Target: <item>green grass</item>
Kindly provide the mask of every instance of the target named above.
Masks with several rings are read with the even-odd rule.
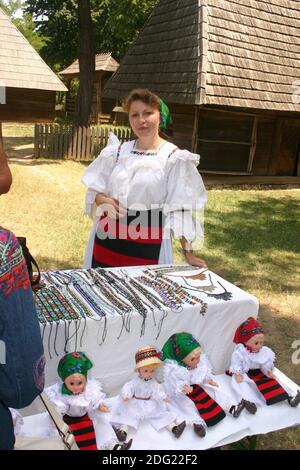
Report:
[[[207,261],[210,269],[249,292],[257,296],[260,302],[260,319],[267,333],[267,343],[277,352],[277,366],[293,380],[300,383],[300,365],[292,364],[291,358],[293,351],[292,344],[295,339],[300,339],[300,190],[296,189],[276,190],[264,190],[255,188],[250,190],[227,189],[209,190],[209,200],[205,215],[205,227],[206,237],[203,249],[199,254]],[[25,161],[11,162],[14,181],[10,193],[0,197],[1,224],[14,231],[16,235],[27,237],[28,245],[33,255],[37,260],[42,270],[77,268],[82,267],[83,255],[92,221],[83,216],[84,197],[85,191],[80,181],[85,165],[76,162],[40,161]],[[300,427],[261,436],[258,441],[258,448],[273,449],[300,449]],[[178,249],[175,257],[178,261],[183,260]]]

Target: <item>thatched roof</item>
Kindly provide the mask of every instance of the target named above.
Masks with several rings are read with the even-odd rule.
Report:
[[[296,88],[295,80],[300,80],[300,2],[296,0],[161,0],[153,12],[141,33],[126,55],[115,75],[108,81],[104,96],[121,97],[134,87],[148,87],[157,93],[168,102],[203,105],[217,105],[287,111],[300,111],[300,104],[293,103],[293,94]]]
[[[6,87],[58,91],[67,91],[66,87],[42,59],[39,55],[26,39],[19,31],[0,7],[0,80],[4,83]]]
[[[114,72],[119,68],[119,63],[112,57],[111,53],[105,53],[101,54],[97,54],[95,57],[95,71],[103,71]],[[60,75],[67,77],[71,77],[79,76],[79,61],[77,60],[72,63],[72,64],[62,71],[61,70]]]

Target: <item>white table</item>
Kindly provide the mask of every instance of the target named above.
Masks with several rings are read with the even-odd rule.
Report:
[[[200,306],[185,306],[179,314],[169,310],[164,314],[158,310],[147,316],[144,333],[141,337],[142,318],[137,312],[132,315],[130,323],[130,332],[123,329],[121,336],[122,320],[118,314],[107,318],[107,334],[105,339],[102,343],[102,336],[105,320],[97,321],[88,318],[85,325],[83,321],[77,331],[77,342],[75,332],[75,323],[70,323],[69,336],[74,336],[67,345],[68,352],[75,350],[77,344],[77,349],[83,351],[90,357],[94,364],[92,375],[100,379],[103,383],[105,390],[110,394],[116,393],[124,383],[132,377],[135,364],[134,360],[135,352],[138,348],[147,345],[154,345],[160,349],[171,334],[185,331],[193,334],[200,343],[204,351],[208,354],[216,374],[222,373],[228,368],[230,359],[234,346],[232,340],[237,327],[250,316],[258,317],[258,302],[255,297],[247,293],[213,273],[207,272],[211,274],[213,282],[219,288],[213,293],[224,292],[217,282],[218,280],[233,295],[230,301],[219,300],[202,293],[190,292],[208,304],[207,312],[203,315],[199,314]],[[55,353],[53,345],[56,328],[52,327],[51,336],[49,342],[50,328],[48,324],[44,332],[44,345],[46,357],[46,384],[50,385],[58,380],[56,369],[60,358],[64,355],[65,337],[65,323],[61,322],[57,331],[56,348],[59,358]],[[204,281],[189,281],[190,285],[199,286],[209,284],[207,277]],[[140,273],[140,268],[127,268],[128,273],[135,275]],[[173,277],[169,279],[179,282],[180,278]],[[194,271],[186,271],[186,275],[194,274]],[[82,344],[79,344],[83,331]]]
[[[219,281],[233,296],[227,301],[215,299],[204,294],[198,294],[200,298],[209,305],[204,316],[199,313],[199,306],[186,306],[181,313],[175,313],[169,310],[161,326],[162,312],[155,311],[155,322],[150,314],[146,322],[144,335],[141,336],[142,319],[137,313],[132,315],[130,331],[122,330],[122,320],[117,314],[107,318],[107,335],[102,343],[103,322],[88,319],[85,326],[81,324],[77,334],[77,349],[86,352],[95,365],[91,371],[93,376],[100,379],[108,396],[113,397],[124,383],[132,377],[135,364],[134,357],[137,348],[150,344],[161,348],[171,334],[185,331],[192,333],[200,342],[202,347],[209,356],[216,374],[222,374],[215,378],[226,390],[228,395],[232,394],[229,377],[222,373],[228,368],[234,345],[232,341],[236,328],[249,316],[258,317],[258,302],[256,298],[214,274],[210,274],[215,285]],[[284,402],[268,407],[260,407],[256,415],[252,416],[245,411],[237,420],[229,416],[218,425],[210,429],[204,439],[197,438],[190,427],[178,441],[165,429],[158,433],[147,423],[142,423],[134,439],[132,449],[142,449],[155,450],[159,449],[180,450],[205,449],[237,441],[246,436],[274,431],[300,424],[300,408],[291,408]],[[46,327],[44,334],[44,344],[46,356],[46,384],[50,385],[58,380],[56,369],[60,358],[64,355],[65,337],[65,324],[61,322],[57,331],[56,349],[59,355],[55,354],[52,342],[56,329],[53,325],[50,340],[50,358],[48,348],[50,325]],[[38,398],[31,407],[23,411],[23,415],[32,415],[25,418],[25,430],[31,436],[42,436],[44,414],[32,416],[37,412],[44,411]],[[298,386],[278,370],[277,375],[295,394]],[[48,448],[48,439],[40,439],[36,448]],[[76,344],[75,335],[68,344],[68,351],[74,351]],[[133,275],[139,274],[139,268],[127,268],[128,272]],[[70,336],[75,332],[74,324],[70,323]],[[85,328],[81,347],[79,347],[80,336]],[[189,283],[199,286],[199,281],[189,281]],[[201,283],[208,284],[207,279]],[[192,295],[198,295],[193,290]],[[187,274],[193,274],[190,270]]]

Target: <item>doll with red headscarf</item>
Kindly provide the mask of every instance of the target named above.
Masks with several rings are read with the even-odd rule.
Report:
[[[232,373],[232,387],[242,401],[245,409],[253,415],[257,410],[257,405],[272,405],[282,401],[287,400],[291,407],[296,407],[300,402],[300,389],[294,398],[289,395],[290,391],[283,387],[279,382],[275,375],[274,371],[275,353],[268,347],[264,345],[264,332],[260,324],[252,317],[250,317],[237,328],[233,341],[236,345],[231,358],[230,373]]]

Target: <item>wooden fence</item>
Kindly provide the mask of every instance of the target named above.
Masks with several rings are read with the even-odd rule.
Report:
[[[35,158],[64,159],[71,159],[79,161],[86,161],[93,160],[107,144],[110,130],[99,126],[87,127],[76,127],[71,125],[41,124],[35,125]],[[127,141],[131,139],[131,130],[114,128],[113,131],[121,142]]]

